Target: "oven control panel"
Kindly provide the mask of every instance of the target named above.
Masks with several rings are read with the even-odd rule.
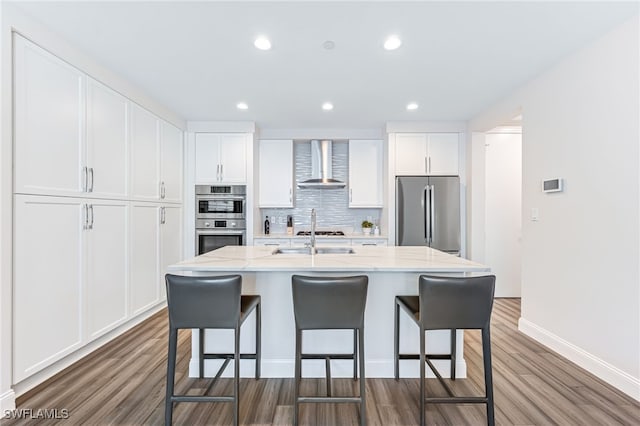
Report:
[[[230,219],[196,219],[196,228],[199,229],[246,229],[246,220]]]

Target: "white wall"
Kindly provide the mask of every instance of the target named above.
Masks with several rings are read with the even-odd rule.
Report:
[[[485,152],[485,223],[485,263],[491,266],[491,270],[496,276],[496,286],[495,297],[521,297],[521,267],[522,259],[521,255],[522,203],[521,189],[522,175],[522,163],[521,134],[510,131],[499,133],[488,133],[484,144]]]
[[[523,255],[522,313],[520,329],[622,390],[640,400],[640,214],[639,169],[640,112],[639,21],[637,16],[597,41],[574,54],[472,120],[469,126],[471,131],[484,131],[508,119],[511,113],[521,107],[523,116]],[[541,180],[550,177],[563,177],[567,187],[563,193],[545,194],[540,191]],[[540,220],[534,223],[528,219],[533,207],[540,209]]]

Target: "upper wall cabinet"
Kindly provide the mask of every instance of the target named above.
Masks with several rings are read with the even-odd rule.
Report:
[[[459,175],[458,154],[459,133],[397,133],[395,137],[395,175]]]
[[[132,105],[131,111],[132,167],[132,198],[140,200],[181,202],[182,172],[182,132],[178,129],[137,105]]]
[[[294,205],[293,199],[294,199],[293,140],[261,140],[259,151],[259,207],[264,208],[292,208]]]
[[[381,140],[349,140],[349,208],[379,208],[383,207],[383,145]]]
[[[229,183],[246,183],[246,155],[247,149],[246,145],[250,139],[250,135],[243,133],[232,133],[228,134],[216,133],[196,133],[196,184]]]
[[[20,193],[45,193],[63,195],[75,195],[84,191],[87,179],[84,158],[85,151],[83,143],[85,77],[81,72],[35,45],[20,37],[15,37],[15,87],[15,192]]]
[[[132,148],[131,152],[132,166],[132,176],[131,193],[133,199],[148,200],[159,200],[161,191],[160,187],[159,140],[159,121],[155,116],[146,110],[133,104],[131,114],[131,128]]]
[[[86,152],[87,180],[88,191],[107,198],[118,198],[127,196],[128,156],[127,118],[129,103],[126,98],[94,80],[88,79],[87,86],[87,148]]]
[[[144,200],[181,202],[182,182],[182,132],[109,88],[87,76],[77,69],[23,38],[16,36],[15,41],[15,192],[28,194],[78,196],[94,198],[125,199],[130,193],[133,198]]]
[[[167,202],[181,202],[182,198],[183,154],[183,134],[181,130],[170,124],[161,120],[160,123],[160,171],[161,175],[160,190],[160,198]]]

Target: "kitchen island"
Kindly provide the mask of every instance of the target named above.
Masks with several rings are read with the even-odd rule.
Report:
[[[290,279],[293,274],[335,276],[364,274],[370,277],[365,315],[365,352],[367,377],[393,377],[393,331],[394,297],[399,294],[418,295],[418,275],[426,274],[465,276],[487,274],[489,267],[426,247],[353,247],[354,254],[274,254],[274,247],[248,246],[228,246],[170,266],[169,273],[184,275],[207,275],[240,274],[243,278],[243,294],[260,294],[262,299],[262,377],[293,377],[294,367],[295,331]],[[347,353],[352,351],[352,331],[306,331],[304,337],[303,352]],[[206,330],[205,352],[228,352],[232,345],[232,332],[225,330]],[[417,327],[401,313],[401,352],[418,352],[419,333]],[[449,353],[449,331],[432,331],[427,333],[427,350],[431,353]],[[241,334],[241,351],[252,352],[255,332],[252,317],[245,321]],[[308,377],[324,377],[324,360],[310,360],[303,363],[303,376]],[[332,360],[332,374],[336,377],[349,377],[352,372],[352,361]],[[466,364],[463,357],[463,331],[458,331],[457,377],[466,377]],[[198,376],[198,333],[193,333],[190,376]],[[418,377],[418,361],[401,361],[400,372],[402,377]],[[205,364],[205,376],[214,376],[220,361],[207,360]],[[253,360],[241,362],[241,376],[252,377]],[[449,375],[449,361],[435,362],[444,377]],[[228,368],[224,375],[231,375],[232,369]]]

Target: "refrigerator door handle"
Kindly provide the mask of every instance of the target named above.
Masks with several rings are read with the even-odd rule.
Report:
[[[431,210],[430,205],[429,187],[428,185],[423,188],[423,197],[422,204],[423,208],[424,228],[424,233],[425,241],[428,245],[430,238],[430,221],[429,214]]]
[[[435,199],[434,201],[435,186],[431,184],[429,193],[430,197],[430,203],[429,201],[430,209],[430,233],[429,231],[430,238],[430,242],[429,240],[430,246],[433,242],[436,227],[435,224]]]

